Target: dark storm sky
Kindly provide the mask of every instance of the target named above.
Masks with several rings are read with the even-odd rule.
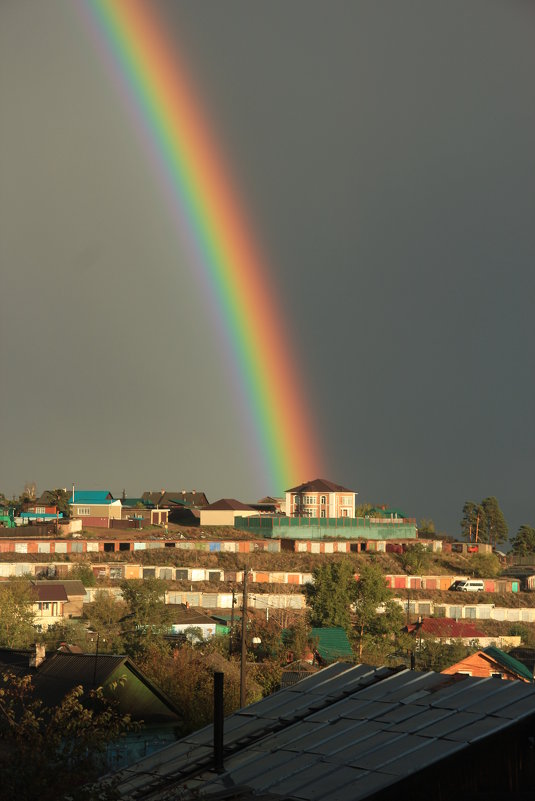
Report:
[[[433,518],[439,529],[456,534],[464,500],[496,495],[513,532],[523,522],[535,525],[533,497],[535,466],[533,305],[535,297],[535,102],[535,7],[529,2],[394,0],[362,2],[175,2],[155,1],[189,68],[273,275],[293,337],[325,455],[325,476],[359,491],[359,500],[400,506],[411,516]],[[211,501],[226,495],[248,501],[280,489],[266,486],[252,458],[205,302],[141,142],[80,16],[66,0],[2,0],[0,7],[1,174],[0,203],[2,286],[2,492],[20,492],[25,481],[36,481],[39,489],[54,486],[104,487],[134,495],[146,489],[204,489]]]

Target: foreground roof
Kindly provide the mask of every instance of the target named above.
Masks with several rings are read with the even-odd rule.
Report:
[[[521,721],[535,720],[535,687],[522,682],[456,676],[337,663],[225,718],[225,770],[216,774],[213,761],[213,728],[209,725],[117,774],[119,796],[130,800],[159,801],[170,798],[193,799],[225,798],[256,799],[264,798],[306,801],[356,801],[370,797],[493,736],[503,734]]]
[[[307,491],[316,492],[347,492],[354,493],[354,491],[325,479],[318,478],[311,481],[306,482],[298,486],[286,490],[286,492],[303,492]]]

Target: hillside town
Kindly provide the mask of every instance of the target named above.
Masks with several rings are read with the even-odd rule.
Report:
[[[328,723],[346,744],[355,719],[378,738],[380,759],[365,749],[343,780],[356,798],[381,799],[394,782],[416,795],[421,777],[432,772],[447,789],[452,731],[462,760],[480,758],[471,737],[461,733],[477,720],[484,748],[495,749],[498,728],[508,725],[512,752],[497,749],[509,765],[524,751],[522,733],[535,721],[535,551],[530,526],[522,526],[506,554],[507,526],[495,497],[464,505],[458,540],[437,534],[431,521],[421,522],[388,505],[357,504],[358,491],[319,477],[288,489],[283,497],[264,497],[253,502],[224,497],[211,503],[201,490],[146,490],[138,498],[101,489],[38,489],[29,484],[17,499],[2,498],[0,537],[0,671],[12,685],[6,696],[8,707],[30,687],[36,710],[60,710],[80,692],[89,704],[112,702],[115,723],[106,737],[96,723],[100,774],[115,776],[121,798],[209,797],[221,791],[223,770],[240,785],[243,757],[252,763],[246,783],[252,798],[271,785],[254,780],[263,770],[258,751],[248,752],[248,737],[310,738],[312,751],[298,750],[303,764],[299,782],[306,785]],[[467,696],[446,728],[424,734],[436,697],[456,699],[460,691]],[[383,718],[367,707],[370,685],[391,717]],[[226,732],[212,756],[207,746],[219,716],[221,726]],[[424,700],[414,710],[415,722],[394,729],[416,696]],[[330,705],[351,697],[356,717],[341,708],[339,717],[331,718]],[[399,761],[417,748],[405,771],[392,770],[388,747]],[[132,764],[145,775],[159,774],[161,782],[129,778]],[[342,798],[339,779],[319,797]],[[284,727],[266,725],[278,704]],[[225,685],[218,706],[213,697],[215,676]],[[191,795],[165,796],[169,782],[183,791]],[[200,749],[197,762],[180,762],[182,755]],[[476,709],[476,698],[495,698],[497,703]],[[251,730],[239,748],[233,731]],[[285,798],[293,797],[281,777]],[[479,784],[485,766],[476,768]],[[193,735],[206,725],[201,740]],[[325,718],[312,713],[324,707]],[[311,701],[320,692],[320,707]]]

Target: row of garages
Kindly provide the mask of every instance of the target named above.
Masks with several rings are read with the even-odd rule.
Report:
[[[213,553],[224,552],[228,553],[281,552],[280,540],[256,540],[216,541],[194,540],[148,540],[142,541],[132,540],[86,539],[49,539],[45,540],[13,538],[0,538],[0,553],[37,554],[56,554],[67,555],[72,554],[125,553],[149,550],[171,549],[190,550]]]
[[[96,579],[124,580],[143,579],[159,579],[167,581],[186,581],[191,583],[208,582],[214,583],[223,582],[239,584],[243,582],[243,571],[216,569],[212,568],[157,566],[112,562],[90,565]],[[393,590],[407,590],[448,591],[454,582],[468,577],[459,575],[419,576],[397,575],[390,574],[384,576],[388,587]],[[62,562],[50,563],[5,562],[0,564],[0,578],[28,575],[35,576],[51,576],[59,578],[68,578],[70,572],[77,563]],[[249,581],[256,584],[280,584],[301,586],[313,581],[312,573],[280,571],[253,571],[248,573]],[[522,589],[535,590],[535,576],[528,576],[523,587],[519,579],[483,579],[484,592],[505,594],[516,593]]]
[[[346,554],[364,552],[402,552],[408,543],[404,541],[391,542],[378,540],[336,541],[301,540],[187,540],[183,539],[129,540],[107,539],[42,539],[0,538],[0,553],[41,554],[130,553],[148,550],[173,549],[196,551],[210,553],[245,553],[264,552],[279,553],[283,550],[298,553],[327,554]],[[429,546],[431,550],[438,551],[442,549],[442,541],[430,541]]]
[[[535,607],[518,608],[498,607],[493,604],[466,604],[436,603],[431,600],[411,600],[408,605],[411,618],[418,616],[425,617],[433,616],[467,620],[495,620],[509,622],[518,622],[535,623]],[[233,598],[232,593],[177,591],[165,592],[165,602],[171,604],[183,604],[193,608],[232,610]],[[303,593],[285,594],[252,592],[248,596],[249,607],[255,609],[281,609],[304,610],[306,606],[306,597]],[[87,588],[85,602],[89,603],[93,601],[97,592],[107,591],[118,598],[122,597],[120,588]],[[408,601],[397,599],[398,603],[406,610]]]

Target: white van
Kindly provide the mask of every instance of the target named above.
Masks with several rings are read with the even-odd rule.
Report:
[[[471,579],[466,580],[458,582],[458,586],[456,588],[457,591],[468,592],[475,592],[484,591],[484,582],[481,580]]]

